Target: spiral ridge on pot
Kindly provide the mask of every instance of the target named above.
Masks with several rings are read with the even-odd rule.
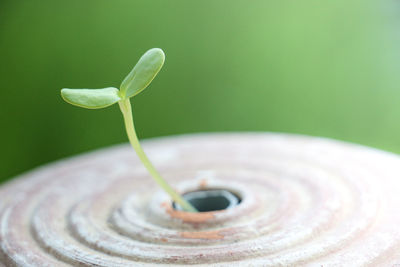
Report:
[[[400,203],[400,158],[392,154],[364,147],[326,139],[284,134],[248,134],[203,134],[164,138],[145,141],[144,148],[162,175],[181,193],[207,189],[226,189],[241,197],[240,204],[230,209],[212,212],[190,213],[174,210],[168,196],[157,187],[128,145],[123,145],[97,151],[51,164],[28,173],[0,187],[0,266],[142,266],[195,264],[203,266],[400,266],[400,216],[398,210]]]

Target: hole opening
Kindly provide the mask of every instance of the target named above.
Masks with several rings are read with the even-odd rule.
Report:
[[[188,192],[182,195],[182,197],[195,207],[199,212],[205,212],[223,210],[232,208],[236,206],[241,202],[241,198],[235,194],[227,190],[221,189],[210,189],[206,190],[203,190]],[[183,210],[180,205],[174,202],[173,204],[173,208],[181,211]]]

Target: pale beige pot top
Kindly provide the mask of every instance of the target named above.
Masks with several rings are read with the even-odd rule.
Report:
[[[0,188],[0,266],[151,266],[196,264],[203,266],[400,266],[400,157],[373,149],[326,139],[282,134],[204,134],[155,139],[145,142],[144,148],[162,175],[180,192],[206,188],[226,188],[241,196],[242,203],[231,210],[194,214],[173,211],[169,198],[155,185],[129,145],[116,146],[54,163],[25,174]]]

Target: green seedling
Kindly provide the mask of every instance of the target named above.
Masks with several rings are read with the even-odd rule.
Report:
[[[130,143],[136,152],[138,156],[153,178],[171,197],[178,204],[186,211],[193,212],[197,211],[192,205],[181,197],[161,176],[150,161],[144,152],[140,144],[137,136],[135,130],[132,113],[130,99],[138,94],[148,86],[157,74],[163,65],[165,58],[163,51],[158,48],[154,48],[147,51],[139,60],[133,69],[122,82],[119,89],[111,87],[100,89],[62,89],[61,94],[64,100],[70,104],[89,109],[98,109],[107,107],[112,105],[118,103],[124,119],[126,130]]]

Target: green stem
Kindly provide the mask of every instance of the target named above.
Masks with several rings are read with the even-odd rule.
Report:
[[[197,212],[197,210],[188,202],[181,197],[161,176],[152,164],[144,152],[140,144],[135,131],[132,114],[131,105],[129,99],[123,99],[118,102],[123,115],[127,134],[130,142],[132,146],[136,152],[138,156],[146,168],[157,183],[170,195],[173,200],[177,203],[186,211],[193,212]]]

